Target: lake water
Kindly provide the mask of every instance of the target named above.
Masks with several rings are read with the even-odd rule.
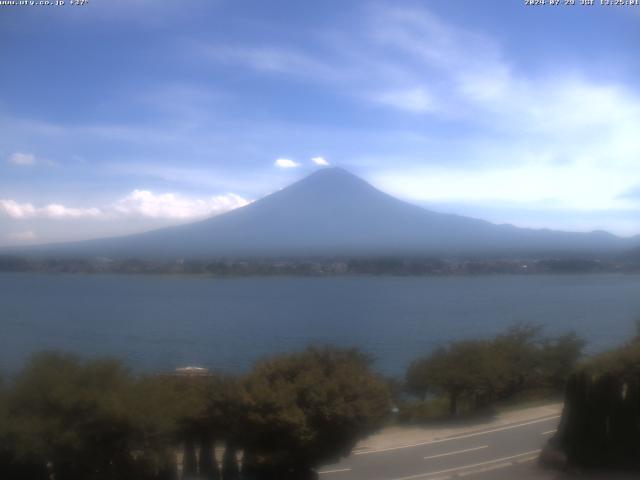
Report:
[[[161,370],[187,365],[200,365],[229,372],[246,371],[255,359],[276,352],[297,350],[311,343],[327,343],[358,347],[376,356],[376,367],[385,374],[401,374],[411,360],[448,341],[491,336],[520,321],[543,325],[549,335],[574,330],[588,340],[591,352],[622,343],[634,333],[634,321],[640,318],[640,276],[605,275],[499,276],[427,278],[421,277],[239,278],[229,279],[171,276],[0,274],[0,370],[15,372],[31,352],[47,349],[65,350],[87,356],[116,355],[138,370]]]

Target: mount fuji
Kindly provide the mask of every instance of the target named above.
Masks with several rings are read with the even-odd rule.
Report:
[[[197,222],[133,235],[78,242],[30,247],[27,251],[34,254],[121,257],[221,258],[226,257],[301,257],[348,255],[465,255],[503,257],[565,255],[591,255],[614,254],[640,245],[640,238],[623,238],[601,231],[583,233],[521,228],[504,224],[500,225],[469,217],[435,212],[395,198],[377,189],[365,181],[341,168],[324,168],[283,189],[238,209]]]

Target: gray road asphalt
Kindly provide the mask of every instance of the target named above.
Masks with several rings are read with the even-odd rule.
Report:
[[[464,478],[479,480],[497,479],[538,480],[555,478],[557,474],[541,469],[536,462],[540,450],[555,429],[559,420],[559,416],[548,416],[542,418],[485,430],[479,430],[453,437],[406,446],[356,453],[336,464],[326,466],[319,470],[321,480],[442,480]]]

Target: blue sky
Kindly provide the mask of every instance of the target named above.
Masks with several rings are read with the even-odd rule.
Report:
[[[274,191],[328,163],[348,169],[394,195],[435,210],[460,213],[518,225],[584,231],[602,228],[623,235],[640,234],[640,56],[640,7],[525,6],[519,1],[449,2],[368,2],[91,0],[85,7],[0,6],[0,245],[81,239],[134,232],[197,219],[232,209]]]

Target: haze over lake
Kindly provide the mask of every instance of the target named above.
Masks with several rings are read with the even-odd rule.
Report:
[[[12,372],[19,368],[31,352],[49,349],[69,351],[87,356],[112,355],[123,358],[136,370],[161,370],[195,364],[230,372],[244,371],[257,357],[299,349],[313,342],[359,347],[376,357],[376,367],[384,373],[401,375],[411,360],[450,340],[491,336],[520,321],[544,325],[548,334],[575,330],[587,339],[591,352],[624,342],[634,333],[634,321],[640,317],[640,276],[606,275],[556,275],[452,277],[336,277],[316,278],[282,277],[218,279],[208,277],[20,274],[4,273],[0,277],[0,370]]]

